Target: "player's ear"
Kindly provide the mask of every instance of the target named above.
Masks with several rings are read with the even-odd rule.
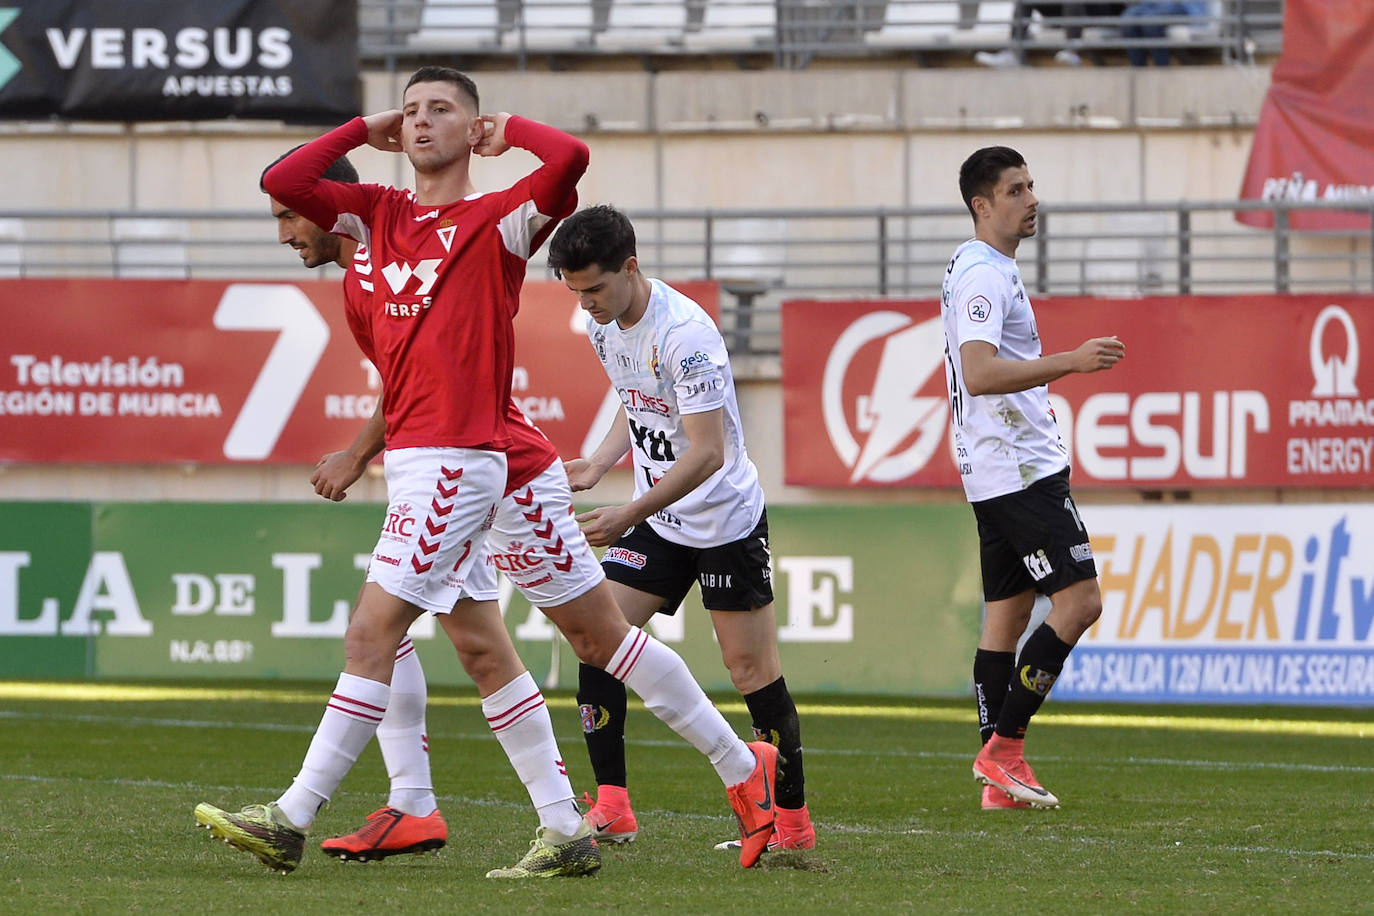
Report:
[[[637,256],[632,255],[626,259],[621,268],[621,272],[631,276],[638,272],[639,268],[638,263]]]

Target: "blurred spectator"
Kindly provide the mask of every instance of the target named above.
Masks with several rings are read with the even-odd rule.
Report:
[[[1055,62],[1069,66],[1081,65],[1081,56],[1072,46],[1080,41],[1085,27],[1076,21],[1088,17],[1119,17],[1128,4],[1117,2],[1044,2],[1040,0],[1017,0],[1014,8],[1010,37],[1012,46],[996,52],[977,52],[974,59],[981,65],[1000,68],[1025,65],[1025,44],[1028,37],[1032,13],[1037,12],[1048,25],[1051,20],[1062,18],[1070,21],[1062,27],[1070,46],[1059,50],[1054,56]]]
[[[1198,18],[1207,16],[1207,3],[1203,0],[1192,0],[1188,2],[1164,2],[1158,0],[1134,3],[1122,13],[1122,36],[1129,39],[1161,39],[1167,36],[1168,24],[1136,24],[1135,19],[1173,16],[1177,17]],[[1170,50],[1166,47],[1148,48],[1148,55],[1158,67],[1168,66],[1170,62]],[[1147,63],[1147,49],[1140,47],[1128,47],[1127,52],[1130,64],[1136,67],[1144,67]]]

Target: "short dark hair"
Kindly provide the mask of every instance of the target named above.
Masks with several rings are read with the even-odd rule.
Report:
[[[565,271],[580,271],[595,263],[603,272],[619,272],[629,258],[637,255],[635,233],[629,218],[611,205],[598,205],[581,210],[568,217],[558,229],[550,242],[548,252],[548,264],[559,277]]]
[[[453,84],[470,99],[474,108],[480,113],[480,104],[477,86],[473,80],[465,74],[453,68],[436,65],[427,65],[419,68],[411,76],[405,86],[405,90],[418,83],[431,82],[448,82]]]
[[[359,183],[359,175],[356,169],[346,155],[340,155],[322,175],[322,179],[350,183]],[[300,149],[305,144],[300,144],[280,156],[266,167],[260,175],[259,186],[262,193],[267,193],[264,182],[266,173],[288,156]]]
[[[1002,146],[980,148],[970,155],[961,166],[959,177],[960,192],[971,215],[976,219],[972,204],[973,197],[981,197],[991,199],[1002,173],[1008,168],[1023,167],[1026,163],[1022,155],[1014,149]]]

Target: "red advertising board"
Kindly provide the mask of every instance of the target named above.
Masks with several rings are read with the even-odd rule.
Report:
[[[6,322],[0,380],[0,461],[111,463],[238,463],[313,464],[322,453],[347,446],[374,408],[381,384],[353,341],[342,317],[342,287],[335,283],[238,283],[203,281],[79,279],[0,279]],[[579,455],[607,399],[608,383],[585,337],[576,301],[560,282],[526,283],[518,316],[514,396],[565,456]],[[718,286],[706,282],[675,284],[714,314],[718,311]]]
[[[1366,0],[1287,0],[1283,26],[1283,50],[1276,64],[1255,131],[1249,164],[1240,195],[1242,199],[1306,201],[1323,200],[1374,201],[1374,64],[1374,5]],[[1367,229],[1370,225],[1369,214],[1313,210],[1293,212],[1290,223],[1294,229]],[[1241,222],[1264,227],[1272,226],[1272,212],[1248,211],[1236,214]]]
[[[1303,295],[1299,296],[1187,297],[1120,300],[1057,297],[1036,302],[1037,321],[1045,353],[1072,349],[1090,336],[1117,335],[1127,346],[1127,358],[1110,372],[1066,376],[1049,386],[1062,437],[1072,456],[1075,487],[1122,487],[1147,490],[1210,487],[1374,487],[1374,370],[1360,363],[1361,341],[1374,341],[1374,296]],[[960,487],[951,454],[942,321],[938,301],[791,301],[783,304],[782,329],[786,480],[789,484],[842,487],[907,486]]]

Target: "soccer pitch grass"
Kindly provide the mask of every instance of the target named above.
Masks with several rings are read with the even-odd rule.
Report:
[[[498,882],[483,877],[488,868],[511,864],[523,854],[537,824],[527,797],[486,726],[472,692],[435,689],[428,719],[434,777],[451,840],[439,855],[398,857],[367,865],[337,862],[318,851],[319,839],[355,829],[386,797],[387,781],[377,750],[371,745],[316,823],[299,870],[278,876],[195,826],[191,809],[202,800],[227,808],[273,799],[294,775],[330,689],[325,683],[97,684],[0,682],[1,913],[139,912],[333,914],[344,912],[840,912],[858,910],[952,913],[1355,913],[1374,907],[1374,846],[1371,842],[1374,714],[1364,710],[1047,705],[1033,728],[1027,750],[1041,780],[1064,801],[1060,810],[983,812],[969,768],[977,743],[970,701],[801,697],[808,797],[819,836],[816,851],[770,854],[748,872],[712,845],[737,831],[720,784],[706,762],[632,700],[628,736],[629,781],[641,832],[633,846],[604,848],[604,866],[596,878]],[[577,792],[592,789],[574,701],[566,692],[548,695],[561,747]],[[720,696],[721,711],[746,735],[748,719],[739,698]]]

